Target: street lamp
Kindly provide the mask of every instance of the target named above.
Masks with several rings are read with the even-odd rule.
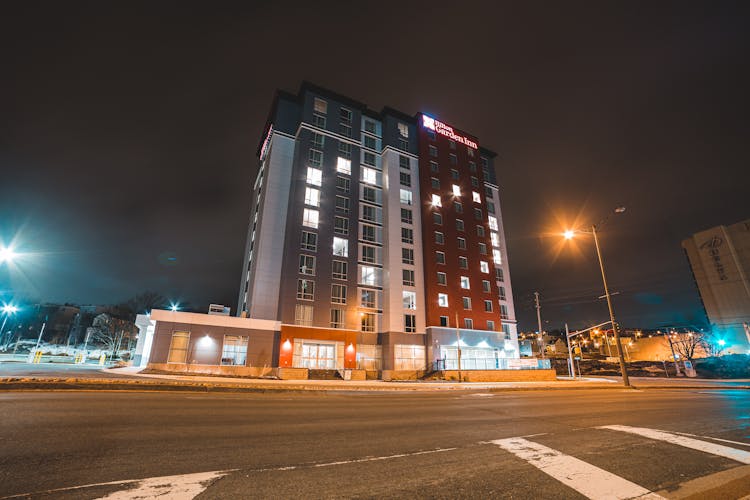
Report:
[[[593,224],[590,230],[567,230],[562,234],[568,240],[573,238],[576,233],[592,234],[594,241],[600,269],[612,327],[614,334],[615,341],[624,387],[630,387],[629,379],[623,353],[623,349],[620,338],[619,330],[615,321],[615,317],[612,305],[611,298],[607,282],[601,253],[597,235],[597,225]],[[618,214],[625,212],[625,207],[618,207],[613,212]],[[608,217],[598,224],[600,227],[607,219]]]
[[[2,339],[4,331],[5,326],[8,318],[10,314],[14,314],[18,311],[17,307],[11,304],[3,304],[2,310],[4,317],[2,324],[0,327],[0,339]],[[4,350],[7,346],[7,342],[2,346]]]
[[[175,312],[179,310],[179,304],[175,303],[172,303],[170,306],[170,310],[173,312]]]
[[[11,247],[7,247],[3,246],[4,247],[0,247],[0,263],[6,262],[11,263],[17,255]]]

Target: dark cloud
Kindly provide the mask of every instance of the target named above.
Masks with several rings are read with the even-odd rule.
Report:
[[[294,90],[304,78],[379,108],[385,104],[408,112],[427,111],[478,136],[482,144],[500,153],[499,173],[516,306],[523,330],[534,327],[533,290],[541,291],[544,318],[552,325],[598,321],[606,316],[592,242],[580,239],[577,248],[561,247],[556,233],[562,225],[595,223],[617,204],[627,204],[628,212],[609,221],[602,230],[602,244],[618,314],[624,324],[643,326],[701,321],[701,306],[679,241],[695,231],[749,217],[748,187],[748,5],[741,2],[570,2],[478,3],[204,2],[21,2],[3,5],[0,26],[3,68],[0,86],[0,231],[6,241],[16,234],[20,245],[35,252],[1,287],[46,300],[102,303],[116,301],[150,288],[201,307],[210,301],[235,305],[255,151],[275,88]],[[166,254],[176,256],[176,262],[165,266]]]

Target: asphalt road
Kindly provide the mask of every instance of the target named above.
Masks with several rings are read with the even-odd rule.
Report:
[[[602,498],[607,487],[627,496],[651,491],[670,498],[702,490],[704,498],[738,498],[750,492],[750,391],[644,390],[596,390],[487,393],[318,393],[241,394],[65,392],[0,393],[0,498],[33,493],[31,498],[125,498],[161,495],[166,498],[582,498]],[[633,434],[632,427],[672,432],[655,437]],[[631,426],[614,429],[598,428],[610,425]],[[668,440],[688,439],[678,445]]]

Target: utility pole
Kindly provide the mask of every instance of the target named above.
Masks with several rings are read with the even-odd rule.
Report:
[[[666,332],[665,330],[665,335],[669,343],[672,355],[672,360],[674,363],[676,371],[676,376],[678,377],[682,376],[682,374],[676,357],[670,333],[669,334],[668,328]]]
[[[535,306],[537,311],[537,315],[539,336],[539,343],[542,359],[544,359],[545,357],[544,333],[543,334],[540,312],[539,292],[534,292],[535,298]]]
[[[462,381],[461,364],[461,354],[460,339],[460,335],[458,319],[458,313],[455,313],[456,328],[457,348],[458,377],[460,383]]]
[[[575,370],[572,354],[571,338],[570,335],[568,325],[569,324],[565,323],[566,334],[566,338],[568,349],[570,368],[570,374],[573,379],[576,379]]]

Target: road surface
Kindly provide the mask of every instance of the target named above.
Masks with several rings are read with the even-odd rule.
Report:
[[[737,498],[750,494],[750,391],[742,390],[608,390],[430,393],[313,393],[241,394],[66,392],[0,392],[0,498],[16,496],[63,499],[155,497],[178,498],[602,498],[615,494],[620,497],[673,498],[695,493],[707,498]]]

